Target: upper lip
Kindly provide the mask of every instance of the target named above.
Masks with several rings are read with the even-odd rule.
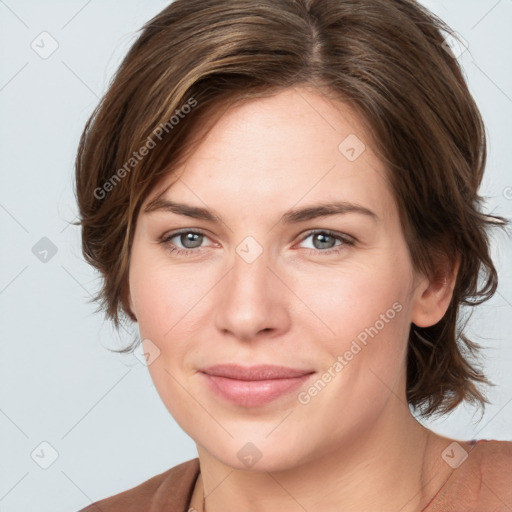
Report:
[[[294,378],[313,373],[313,371],[273,365],[258,365],[249,367],[232,364],[220,364],[201,369],[202,372],[213,376],[217,376],[239,380],[251,381],[279,379]]]

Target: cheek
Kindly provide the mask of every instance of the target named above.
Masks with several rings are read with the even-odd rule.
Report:
[[[185,272],[146,263],[138,267],[137,260],[133,259],[133,268],[130,273],[130,289],[137,317],[140,335],[146,352],[146,345],[156,355],[147,367],[157,392],[171,415],[185,431],[190,431],[190,423],[205,421],[201,410],[186,391],[190,385],[186,382],[190,375],[191,368],[188,362],[198,348],[190,341],[194,338],[192,320],[200,312],[200,297],[205,295],[203,289],[190,282],[190,272],[184,277]]]
[[[356,339],[362,347],[369,345],[370,341],[379,339],[382,345],[387,344],[393,340],[398,341],[403,339],[399,335],[408,324],[406,316],[406,291],[408,287],[408,281],[397,274],[392,265],[353,266],[349,269],[341,269],[337,270],[321,268],[315,273],[305,273],[296,280],[297,285],[294,291],[307,308],[305,317],[310,329],[316,326],[318,332],[326,342],[326,348],[333,357],[350,349],[352,342]]]
[[[207,285],[191,268],[187,271],[170,267],[159,262],[140,261],[134,258],[131,265],[130,274],[130,291],[139,326],[141,337],[164,341],[168,337],[172,337],[175,330],[183,329],[191,317],[189,314],[200,301],[201,297],[204,297],[208,289]]]
[[[408,292],[410,283],[407,271],[407,259],[402,259],[398,253],[393,258],[384,256],[370,264],[353,265],[348,270],[316,272],[315,277],[303,275],[303,285],[298,293],[308,306],[317,316],[307,315],[307,325],[303,327],[311,331],[314,325],[322,335],[320,348],[324,355],[324,378],[329,381],[326,392],[322,391],[314,406],[319,410],[334,402],[343,407],[348,418],[366,417],[370,423],[372,417],[380,411],[389,398],[392,389],[399,394],[397,387],[402,385],[406,364],[407,335],[410,325],[409,316]]]

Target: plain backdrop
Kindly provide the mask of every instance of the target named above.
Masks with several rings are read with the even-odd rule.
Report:
[[[197,455],[193,441],[180,429],[161,402],[146,368],[135,355],[119,355],[106,350],[120,347],[131,339],[127,331],[118,336],[88,300],[99,287],[99,277],[81,257],[79,228],[70,224],[77,212],[73,194],[73,163],[78,140],[84,125],[141,26],[169,3],[161,0],[88,0],[72,1],[0,0],[0,111],[1,171],[0,216],[2,247],[0,265],[1,356],[0,361],[0,512],[73,512],[96,500],[116,494]],[[512,0],[431,0],[423,2],[465,39],[470,47],[459,58],[486,123],[489,137],[489,159],[482,191],[489,212],[512,218],[511,134],[512,130]],[[485,347],[485,370],[496,386],[488,391],[489,405],[483,417],[471,407],[461,407],[445,419],[424,423],[441,434],[459,439],[512,439],[512,339],[508,322],[512,315],[512,241],[502,233],[493,238],[493,253],[501,280],[496,297],[475,311],[469,325],[469,333]]]

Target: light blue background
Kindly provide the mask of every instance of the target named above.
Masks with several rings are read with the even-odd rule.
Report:
[[[119,338],[88,301],[99,285],[98,275],[81,259],[79,229],[68,224],[77,215],[72,190],[74,156],[83,126],[143,23],[164,8],[167,2],[155,0],[71,1],[0,0],[0,93],[1,133],[0,169],[3,185],[0,191],[0,220],[2,243],[0,266],[0,296],[2,356],[0,360],[0,512],[73,512],[94,501],[129,488],[181,462],[197,456],[194,443],[178,427],[159,398],[146,369],[133,355],[119,356],[106,348],[118,348],[131,339],[126,332]],[[512,0],[451,0],[447,2],[430,0],[423,3],[447,21],[469,44],[470,51],[461,56],[470,87],[483,114],[489,134],[489,164],[482,191],[490,212],[512,217],[511,135],[512,131]],[[512,348],[509,319],[512,315],[512,242],[503,233],[494,239],[493,252],[500,276],[500,286],[495,298],[474,313],[469,332],[486,347],[486,372],[497,385],[487,394],[492,403],[481,421],[471,408],[461,408],[442,421],[429,422],[430,427],[442,434],[460,439],[512,439]],[[44,60],[30,47],[33,40],[45,30],[58,42],[58,50]],[[59,455],[49,469],[42,469],[30,455],[45,440]],[[45,264],[35,257],[31,248],[43,237],[49,237],[58,252]],[[43,447],[47,458],[51,450]]]

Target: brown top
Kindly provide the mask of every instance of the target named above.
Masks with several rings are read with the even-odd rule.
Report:
[[[454,469],[447,480],[422,512],[510,512],[512,508],[512,441],[476,440],[464,461],[465,454],[457,449],[457,445],[444,451],[442,456]],[[135,487],[90,505],[78,512],[188,512],[193,491],[200,470],[199,459],[195,457],[147,480]]]

